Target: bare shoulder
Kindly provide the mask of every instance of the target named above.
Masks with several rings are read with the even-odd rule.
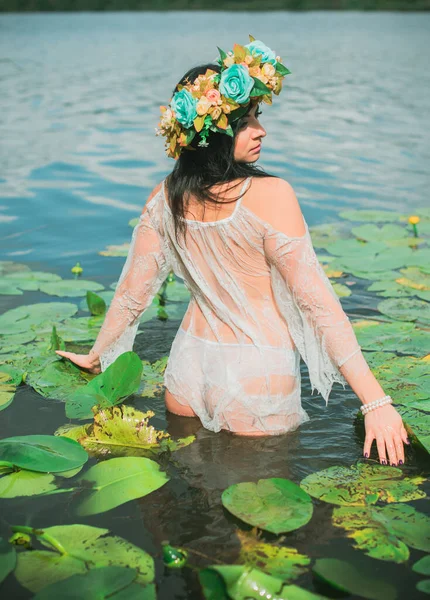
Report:
[[[163,182],[162,181],[156,185],[151,192],[148,197],[145,205],[142,211],[142,215],[143,214],[147,211],[148,206],[154,197],[161,191]]]
[[[273,227],[290,236],[301,236],[305,234],[306,230],[301,208],[293,187],[287,180],[279,177],[265,177],[261,178],[254,178],[255,190],[258,196],[258,209],[260,218],[266,221]]]

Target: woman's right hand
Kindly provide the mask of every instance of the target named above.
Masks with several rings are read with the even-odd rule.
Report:
[[[96,361],[88,354],[78,354],[71,352],[62,351],[56,350],[57,355],[61,356],[68,359],[75,364],[80,367],[88,371],[93,374],[101,374],[101,369],[100,363],[98,360]]]

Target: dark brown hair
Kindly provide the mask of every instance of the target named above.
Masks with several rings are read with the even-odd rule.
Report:
[[[242,179],[234,187],[241,186],[247,177],[276,177],[267,173],[260,167],[250,163],[235,161],[234,156],[235,137],[253,106],[251,102],[248,109],[242,117],[231,123],[234,137],[221,133],[210,131],[207,141],[209,145],[205,147],[199,147],[200,136],[196,135],[190,145],[192,150],[184,148],[175,163],[173,170],[166,180],[166,190],[174,220],[175,236],[178,242],[178,233],[185,239],[187,224],[185,220],[185,208],[191,195],[204,205],[207,201],[215,204],[235,202],[240,196],[230,200],[224,199],[219,202],[220,195],[212,193],[209,189],[214,185]],[[184,85],[189,81],[194,81],[200,73],[205,75],[207,68],[220,73],[220,65],[209,63],[191,68],[181,79],[173,91],[172,96],[178,91],[178,85]]]

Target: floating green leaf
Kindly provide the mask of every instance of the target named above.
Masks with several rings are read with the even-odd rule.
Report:
[[[340,239],[326,246],[326,250],[331,254],[344,258],[349,257],[352,259],[365,256],[367,258],[373,257],[378,253],[384,251],[387,247],[381,242],[376,241],[370,242],[361,242],[353,238],[351,239]]]
[[[78,482],[85,482],[85,487],[92,483],[93,487],[89,493],[80,503],[77,510],[78,515],[86,516],[105,512],[131,500],[142,497],[163,486],[169,479],[165,472],[161,471],[159,465],[153,460],[142,457],[124,457],[115,458],[96,464],[78,478]]]
[[[413,564],[415,565],[412,566],[412,570],[420,574],[425,575],[430,575],[430,555],[427,555],[422,558]]]
[[[113,406],[137,391],[139,389],[142,371],[142,362],[138,355],[131,351],[122,354],[103,372],[90,381],[85,387],[80,389],[75,392],[67,399],[66,406],[66,415],[71,418],[83,419],[92,418],[92,413],[91,408],[95,406],[104,407]]]
[[[86,295],[86,299],[88,308],[92,315],[104,315],[106,312],[106,303],[104,299],[95,293],[90,290],[88,290]]]
[[[33,373],[28,377],[27,382],[33,389],[46,398],[61,400],[65,401],[74,392],[85,387],[86,382],[81,375],[80,369],[70,361],[58,359],[53,362],[48,363],[45,367]]]
[[[427,580],[422,580],[417,583],[416,588],[420,591],[427,594],[430,594],[430,579],[425,579]]]
[[[62,279],[64,280],[45,283],[40,283],[40,290],[46,294],[55,296],[66,297],[71,297],[86,296],[88,290],[94,291],[99,291],[104,289],[103,285],[93,281],[81,279],[68,279],[70,280]]]
[[[338,255],[336,266],[339,264],[346,271],[354,274],[355,271],[363,271],[363,261],[364,255],[366,259],[365,263],[366,271],[372,273],[379,271],[384,272],[390,270],[397,269],[411,264],[413,253],[412,249],[408,247],[387,248],[383,243],[384,249],[377,252],[378,254],[361,252],[357,249],[356,253],[353,255],[347,252],[343,253],[342,248],[339,241],[336,251],[332,251],[332,247],[328,246],[327,250]],[[378,242],[369,242],[363,245],[372,244],[372,246]]]
[[[377,309],[383,314],[387,315],[391,318],[403,321],[416,321],[427,324],[430,323],[430,303],[412,298],[389,298],[382,301],[377,305]]]
[[[14,570],[16,563],[16,552],[14,546],[8,543],[8,541],[0,537],[0,584],[4,581],[9,574]]]
[[[278,578],[284,581],[292,581],[306,571],[310,561],[309,557],[300,553],[294,548],[266,543],[258,539],[255,534],[237,530],[236,533],[241,543],[241,550],[238,558],[238,562],[254,568],[258,568],[268,574]]]
[[[148,585],[154,581],[154,568],[153,559],[144,551],[120,537],[109,535],[109,530],[78,524],[70,525],[49,527],[45,529],[34,529],[22,526],[12,526],[12,531],[35,535],[38,539],[48,550],[32,550],[19,553],[17,566],[15,573],[17,580],[25,587],[35,593],[51,584],[65,579],[75,574],[85,573],[89,570],[107,566],[120,566],[138,570],[137,583]]]
[[[354,546],[360,549],[373,558],[401,563],[409,559],[408,546],[428,552],[430,551],[430,517],[418,511],[410,504],[390,504],[382,507],[369,506],[365,507],[338,507],[333,510],[333,524],[346,530],[348,537],[352,538],[355,542]]]
[[[16,390],[16,386],[12,381],[12,376],[8,373],[2,372],[1,367],[0,368],[0,411],[8,407],[13,401]]]
[[[390,224],[386,224],[380,227],[374,224],[365,224],[351,229],[352,234],[361,239],[367,241],[375,241],[373,240],[384,241],[407,237],[409,234],[405,227],[398,225]]]
[[[84,464],[88,460],[88,456],[84,449],[75,441],[67,438],[45,435],[29,435],[12,437],[0,440],[0,461],[6,461],[21,468],[44,472],[57,472],[64,471],[78,467]]]
[[[313,570],[316,575],[337,589],[347,593],[371,600],[396,600],[397,594],[395,586],[379,578],[375,578],[369,569],[365,570],[359,568],[352,564],[342,560],[330,558],[324,558],[316,560]]]
[[[227,488],[222,494],[222,503],[227,510],[245,522],[276,534],[294,530],[306,524],[312,518],[313,508],[311,499],[307,493],[292,481],[281,478],[271,478],[269,479],[260,479],[257,483],[247,482],[235,484]]]
[[[50,585],[34,596],[33,600],[74,600],[78,598],[82,600],[103,600],[107,599],[118,600],[122,599],[133,600],[155,600],[155,590],[153,584],[144,587],[134,582],[137,575],[137,570],[122,567],[108,566],[90,570],[85,573],[73,575],[68,578]]]
[[[48,473],[43,473],[26,470],[18,470],[0,477],[0,498],[6,499],[24,496],[32,496],[44,494],[56,490],[55,480],[54,476]]]
[[[140,412],[132,406],[123,405],[102,409],[95,413],[93,423],[84,426],[60,428],[54,435],[63,435],[77,441],[93,456],[137,456],[157,454],[166,450],[175,451],[195,441],[195,436],[190,436],[176,440],[172,440],[169,434],[163,431],[158,431],[148,423],[149,419],[155,415],[154,411]]]
[[[339,213],[340,217],[347,220],[363,222],[365,221],[380,222],[392,222],[399,221],[402,216],[400,213],[396,213],[391,211],[377,210],[362,209],[360,210],[355,210],[343,211]]]
[[[326,597],[308,591],[294,585],[287,585],[280,579],[267,574],[257,569],[240,565],[213,565],[200,571],[199,576],[205,598],[209,600],[261,600],[261,598],[271,598],[275,600],[320,600]]]
[[[21,306],[8,310],[0,316],[0,333],[5,335],[8,334],[16,334],[30,330],[37,331],[41,324],[48,325],[51,332],[52,326],[76,313],[78,309],[75,304],[60,302],[47,302],[25,306]]]
[[[397,409],[402,418],[409,436],[413,442],[418,443],[426,452],[430,453],[430,426],[429,428],[430,421],[428,413],[412,407],[399,405]]]
[[[418,328],[412,323],[395,322],[393,323],[381,323],[365,321],[354,321],[353,327],[359,343],[363,350],[393,352],[397,352],[422,357],[426,355],[428,351],[428,333]]]
[[[300,486],[310,495],[326,502],[341,505],[363,506],[367,504],[375,504],[378,500],[391,503],[400,501],[404,502],[425,497],[426,493],[416,487],[424,482],[425,478],[418,476],[410,478],[403,477],[402,470],[395,467],[358,463],[349,467],[335,466],[310,474],[301,481]]]

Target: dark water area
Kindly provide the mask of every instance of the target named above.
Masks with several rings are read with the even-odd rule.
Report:
[[[262,122],[267,131],[260,163],[267,170],[292,183],[309,225],[334,221],[339,210],[363,208],[413,212],[428,205],[430,147],[428,139],[430,107],[429,40],[430,15],[340,13],[239,13],[232,20],[227,13],[161,13],[0,15],[0,260],[26,263],[34,270],[50,271],[69,279],[71,267],[80,260],[85,277],[109,287],[118,277],[125,258],[100,256],[99,250],[131,240],[129,220],[139,215],[152,188],[171,171],[173,162],[165,157],[162,140],[154,136],[161,105],[168,103],[176,81],[192,64],[216,58],[216,45],[228,50],[234,42],[247,43],[249,32],[276,50],[292,73],[284,79],[284,88],[271,107],[263,107]],[[282,436],[256,439],[206,431],[196,419],[175,416],[165,411],[162,394],[153,399],[135,396],[129,401],[141,410],[155,410],[152,424],[178,438],[195,433],[197,441],[175,453],[164,466],[171,477],[167,485],[145,497],[93,517],[76,517],[70,494],[1,500],[0,536],[7,537],[9,524],[43,527],[77,522],[106,528],[149,552],[156,560],[158,598],[201,598],[196,573],[169,571],[163,567],[159,546],[163,539],[201,554],[191,554],[191,564],[204,567],[216,560],[229,564],[236,559],[240,546],[234,530],[248,528],[221,506],[221,492],[231,484],[271,477],[284,477],[299,483],[307,474],[334,465],[349,466],[361,458],[365,435],[355,419],[360,402],[350,388],[335,385],[328,404],[311,391],[307,369],[302,365],[303,406],[311,419],[296,431]],[[333,557],[372,567],[372,574],[394,583],[402,600],[425,597],[414,588],[420,577],[410,567],[423,553],[412,549],[409,562],[401,565],[368,558],[331,524],[332,505],[314,500],[314,516],[306,526],[286,535],[285,543],[314,558]],[[50,434],[67,421],[63,403],[44,398],[27,386],[20,386],[13,404],[0,414],[0,436]],[[144,322],[134,348],[142,359],[152,361],[168,355],[180,320]],[[375,299],[361,283],[354,286],[352,296],[341,300],[351,318],[375,315]],[[20,296],[0,296],[1,313],[16,306],[56,300],[40,292],[25,292]],[[429,476],[429,460],[413,448],[406,448],[405,474]],[[10,576],[1,591],[5,598],[28,598],[32,596]],[[332,597],[337,596],[317,583],[308,572],[293,583]],[[410,503],[429,515],[428,502],[417,501]],[[277,537],[266,532],[262,538],[271,542]],[[377,459],[374,444],[371,459]]]

